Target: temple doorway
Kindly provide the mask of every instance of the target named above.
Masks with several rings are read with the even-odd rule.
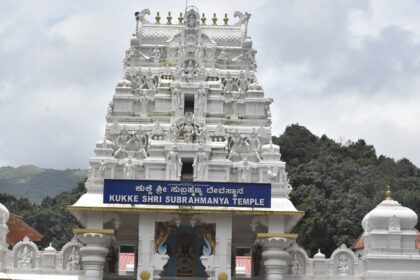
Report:
[[[166,248],[166,254],[170,257],[162,273],[162,278],[167,279],[175,278],[180,279],[208,278],[204,267],[201,262],[200,257],[206,254],[211,254],[212,248],[214,245],[214,225],[200,225],[194,226],[188,225],[172,226],[165,223],[158,223],[157,228],[167,227],[167,236],[166,240],[163,244]]]

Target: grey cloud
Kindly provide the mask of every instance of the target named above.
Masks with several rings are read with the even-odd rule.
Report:
[[[18,164],[35,164],[52,168],[86,167],[95,143],[103,137],[106,108],[122,70],[122,60],[134,27],[134,12],[146,8],[152,9],[151,22],[158,10],[164,15],[171,10],[175,16],[185,8],[185,1],[110,1],[2,1],[0,12],[0,97],[0,125],[4,132],[0,136],[0,163]],[[234,23],[233,10],[249,11],[252,15],[249,30],[257,50],[258,76],[267,94],[275,98],[273,113],[275,134],[281,132],[287,124],[299,122],[315,132],[354,139],[363,138],[378,147],[378,151],[397,157],[407,156],[420,165],[420,155],[415,153],[420,136],[410,132],[403,123],[398,124],[398,111],[392,115],[396,122],[386,119],[382,125],[377,122],[361,122],[342,130],[342,120],[354,113],[343,101],[351,93],[357,97],[353,106],[362,107],[363,96],[379,95],[397,109],[405,103],[392,97],[396,94],[405,94],[417,102],[420,98],[414,97],[419,85],[419,46],[415,39],[415,20],[411,21],[409,31],[397,19],[404,17],[404,10],[400,9],[390,25],[384,18],[378,33],[362,37],[358,49],[351,44],[353,37],[350,28],[351,13],[358,11],[368,18],[376,15],[379,3],[372,4],[368,1],[312,1],[242,1],[238,3],[222,1],[188,1],[195,5],[209,17],[216,11],[220,22],[225,12],[229,13],[230,23]],[[401,137],[386,137],[390,129],[395,129]],[[377,110],[374,100],[368,99],[372,109]],[[418,118],[413,112],[407,119]]]

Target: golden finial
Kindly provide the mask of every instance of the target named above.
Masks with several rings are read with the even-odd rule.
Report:
[[[388,184],[387,186],[386,195],[386,200],[390,200],[394,199],[392,198],[393,194],[391,190],[391,188]]]
[[[225,13],[225,16],[223,20],[224,21],[224,25],[228,25],[229,18],[227,17],[227,13]]]
[[[160,24],[160,18],[161,20],[160,14],[158,11],[157,14],[155,18],[156,22],[156,24]]]
[[[149,280],[150,278],[150,272],[146,270],[145,270],[141,272],[140,275],[141,280]]]
[[[206,19],[205,15],[203,12],[201,19],[203,25],[205,25]]]
[[[167,20],[167,24],[170,25],[173,23],[171,22],[172,20],[171,12],[168,12]]]
[[[183,20],[184,18],[182,12],[181,12],[179,17],[178,18],[179,23],[180,25],[183,24]]]
[[[228,276],[226,272],[222,272],[218,274],[218,280],[227,280],[228,278]]]
[[[140,279],[143,280],[149,280],[150,278],[150,272],[146,270],[143,270],[140,274]]]
[[[213,15],[212,22],[213,20],[213,25],[217,25],[217,20],[216,13],[214,13]]]

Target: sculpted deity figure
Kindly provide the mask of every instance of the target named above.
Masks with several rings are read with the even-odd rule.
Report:
[[[347,254],[343,254],[343,253],[339,256],[338,265],[338,270],[341,276],[342,275],[347,275],[350,268],[349,267]]]
[[[256,51],[257,50],[255,50],[251,48],[251,49],[248,50],[245,55],[246,59],[250,64],[252,69],[256,69],[255,55]]]
[[[195,78],[195,69],[191,60],[189,60],[186,66],[186,80],[189,81],[193,81]]]
[[[125,163],[123,168],[124,176],[125,179],[134,179],[134,172],[135,164],[133,162],[131,156],[126,163]]]
[[[126,153],[126,146],[131,142],[132,138],[128,133],[128,132],[124,127],[121,131],[120,136],[119,134],[115,141],[117,148],[117,149],[114,154],[114,157],[117,157]]]
[[[222,123],[220,122],[219,122],[215,130],[215,136],[225,136],[226,134],[225,130]]]
[[[201,83],[196,96],[195,107],[195,112],[200,114],[201,116],[205,111],[205,106],[207,98],[207,94],[205,89],[203,83]]]
[[[136,132],[135,137],[135,142],[137,143],[138,147],[137,156],[141,158],[142,159],[146,158],[148,156],[146,150],[147,141],[147,137],[141,127],[139,127]]]
[[[175,152],[175,148],[168,152],[167,159],[167,164],[166,166],[168,179],[178,180],[180,178],[181,174],[182,164],[181,160],[178,156],[177,152]]]
[[[33,251],[30,249],[28,249],[28,246],[24,246],[23,250],[18,254],[18,267],[21,268],[31,268],[31,263],[33,256]]]
[[[99,177],[102,178],[106,177],[105,176],[105,174],[107,166],[104,160],[101,160],[99,164],[99,168],[98,169],[99,173]]]
[[[296,253],[294,253],[293,256],[291,263],[291,270],[293,275],[299,275],[303,274],[301,272],[301,266],[297,257]]]
[[[224,83],[223,94],[227,94],[225,93],[231,94],[233,86],[233,78],[231,76],[230,72],[227,72],[226,79],[225,77]]]
[[[248,86],[248,80],[245,76],[244,72],[242,70],[237,81],[238,93],[240,98],[241,97],[246,93]]]
[[[219,57],[218,55],[217,60],[221,61],[222,63],[226,64],[226,63],[228,59],[228,57],[225,46],[220,52]]]
[[[258,160],[261,160],[261,158],[259,154],[259,150],[261,145],[260,146],[260,141],[254,129],[251,134],[251,136],[249,140],[250,148],[251,148],[251,152],[256,156]]]
[[[207,163],[207,156],[205,152],[200,151],[196,153],[196,157],[195,157],[193,165],[194,171],[194,179],[197,180],[205,180],[206,178],[205,173],[206,175]]]
[[[237,129],[235,131],[232,137],[230,138],[229,143],[230,152],[228,158],[228,159],[232,159],[235,156],[239,155],[238,151],[241,140],[242,139]]]
[[[207,140],[207,131],[205,127],[204,126],[200,126],[200,127],[195,129],[195,132],[196,138],[200,144],[206,142]]]
[[[132,48],[130,48],[130,49],[126,51],[126,55],[124,61],[125,63],[129,63],[134,57],[135,59],[136,54],[136,50]]]
[[[267,170],[267,176],[271,183],[275,183],[279,182],[279,168],[277,167],[273,167]]]
[[[197,20],[196,21],[196,16],[194,14],[190,14],[188,17],[187,22],[187,26],[190,28],[196,28]]]
[[[111,102],[113,101],[109,102],[108,111],[107,110],[108,116],[111,116],[113,114],[114,106],[113,102]]]
[[[197,51],[196,49],[195,56],[197,57],[198,61],[203,61],[204,53],[204,48],[202,44],[201,44],[197,46]]]
[[[68,257],[66,266],[66,270],[79,270],[80,268],[80,256],[78,250],[76,250],[76,247],[73,247],[73,248],[70,255]]]
[[[155,135],[161,135],[163,131],[161,126],[159,122],[160,121],[156,121],[153,126],[152,129],[152,134]]]
[[[183,106],[182,99],[182,94],[179,83],[176,83],[172,93],[173,94],[174,106],[174,110],[176,111],[182,109],[182,104]]]
[[[265,116],[266,115],[268,119],[272,119],[270,118],[272,117],[270,108],[269,104],[266,104],[264,108],[265,112]]]
[[[160,49],[155,46],[155,47],[152,51],[152,59],[154,63],[159,63],[160,61],[161,56],[161,52]]]
[[[177,140],[178,132],[178,128],[173,123],[169,129],[167,133],[167,140],[171,142],[176,142]]]
[[[194,140],[195,129],[194,128],[192,124],[188,123],[186,123],[183,128],[183,133],[185,142],[190,143]]]
[[[145,83],[150,93],[151,91],[154,94],[156,91],[156,87],[154,77],[150,68],[149,69],[147,75],[145,79]]]
[[[148,116],[147,105],[150,100],[150,99],[147,95],[147,90],[143,88],[142,93],[138,99],[140,102],[140,116],[142,117],[146,117]]]
[[[241,172],[241,182],[251,182],[251,167],[246,157],[243,162],[243,164],[239,169]]]
[[[137,69],[133,67],[130,71],[126,71],[126,79],[127,79],[132,82],[133,92],[139,94],[143,88],[145,83],[143,74],[140,67]]]

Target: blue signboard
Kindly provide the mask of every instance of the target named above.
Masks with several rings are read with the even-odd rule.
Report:
[[[271,204],[271,184],[251,183],[198,182],[188,181],[168,181],[146,180],[128,180],[104,179],[104,195],[103,202],[111,204],[137,204],[160,205],[197,206],[239,207],[266,208],[270,208]]]

